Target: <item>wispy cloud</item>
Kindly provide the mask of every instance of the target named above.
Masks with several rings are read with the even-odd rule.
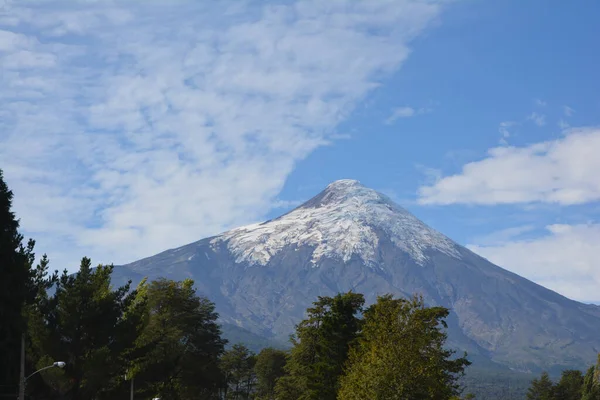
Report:
[[[409,43],[440,13],[439,3],[402,0],[367,2],[335,1],[302,1],[258,5],[248,2],[156,1],[152,2],[70,1],[47,1],[11,2],[0,16],[0,158],[8,180],[16,195],[15,208],[27,233],[38,239],[39,247],[68,268],[85,253],[99,262],[125,262],[260,218],[268,211],[295,163],[319,147],[335,140],[335,128],[384,77],[396,71],[409,54]]]
[[[299,206],[305,202],[307,200],[274,200],[272,204],[272,208],[275,209],[291,209]]]
[[[391,123],[397,119],[400,118],[405,118],[414,116],[416,114],[416,110],[414,108],[410,107],[399,107],[394,110],[390,116],[386,121],[387,123]]]
[[[493,232],[483,236],[480,236],[472,240],[480,246],[491,246],[503,244],[510,241],[517,239],[522,235],[529,232],[533,231],[536,226],[529,224],[525,225],[508,228]]]
[[[534,102],[535,105],[539,107],[543,107],[547,106],[547,102],[540,99],[535,99]]]
[[[422,164],[416,164],[415,166],[416,170],[422,174],[424,181],[424,183],[428,184],[432,184],[438,181],[443,175],[441,170],[436,168],[429,167]]]
[[[487,258],[496,264],[532,280],[546,287],[556,291],[570,298],[582,301],[595,302],[600,302],[600,271],[597,260],[598,246],[600,242],[600,224],[569,225],[556,224],[547,226],[546,234],[535,239],[521,240],[515,240],[511,238],[490,244],[474,244],[467,246],[473,251]]]
[[[564,106],[563,111],[565,116],[569,117],[573,115],[575,111],[574,109],[568,106]]]
[[[384,121],[388,125],[393,123],[397,120],[403,118],[407,118],[422,114],[428,113],[432,111],[430,108],[420,108],[416,109],[412,107],[406,106],[398,107],[393,110],[391,115]]]
[[[538,126],[544,126],[546,123],[546,117],[545,115],[534,112],[532,112],[528,117],[527,119],[532,121]]]
[[[483,204],[488,205],[542,202],[566,205],[573,204],[581,204],[600,200],[600,182],[595,171],[600,171],[600,129],[596,128],[582,128],[565,131],[565,137],[556,140],[537,143],[524,147],[498,147],[490,149],[487,157],[481,160],[468,163],[462,167],[462,172],[454,175],[442,177],[433,184],[421,187],[418,192],[420,204]]]
[[[509,140],[507,139],[511,137],[511,128],[517,125],[518,125],[518,123],[514,121],[504,121],[499,124],[499,128],[498,129],[501,136],[499,143],[503,145],[507,145]]]

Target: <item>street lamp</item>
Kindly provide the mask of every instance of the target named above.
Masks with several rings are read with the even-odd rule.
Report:
[[[26,377],[24,381],[26,382],[29,378],[38,373],[44,370],[52,368],[64,368],[66,365],[66,363],[61,361],[56,361],[58,362],[54,362],[52,365],[42,368],[37,371],[36,371],[27,377]]]
[[[19,400],[24,400],[25,386],[27,380],[38,373],[47,369],[54,368],[63,368],[66,366],[66,362],[58,361],[53,363],[53,364],[46,367],[40,369],[31,374],[25,378],[23,378],[21,384],[19,394]]]

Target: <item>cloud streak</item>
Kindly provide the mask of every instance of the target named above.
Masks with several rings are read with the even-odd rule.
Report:
[[[7,179],[15,193],[15,207],[24,228],[55,261],[55,268],[74,267],[74,260],[86,254],[98,262],[124,263],[260,218],[269,210],[296,162],[336,138],[335,127],[349,115],[357,103],[408,58],[410,42],[440,14],[440,4],[405,0],[376,2],[314,1],[287,2],[268,4],[179,1],[175,7],[171,2],[77,2],[12,2],[0,16],[0,69],[0,157]]]
[[[416,109],[412,107],[406,106],[402,106],[404,107],[399,107],[394,109],[391,114],[384,122],[388,125],[393,124],[397,120],[403,118],[408,118],[413,117],[417,115],[424,114],[431,112],[431,108],[422,108]]]
[[[595,171],[600,171],[600,159],[597,155],[600,151],[600,128],[580,128],[565,131],[564,137],[556,140],[541,142],[522,147],[497,147],[489,150],[486,158],[465,164],[460,173],[442,177],[432,184],[418,188],[419,204],[475,204],[482,205],[544,203],[564,205],[582,204],[600,200],[600,182]]]

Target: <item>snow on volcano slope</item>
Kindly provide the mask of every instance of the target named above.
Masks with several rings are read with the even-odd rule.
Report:
[[[339,180],[329,185],[321,194],[287,214],[268,222],[241,227],[227,232],[213,239],[211,244],[216,245],[225,241],[229,250],[236,258],[236,262],[246,262],[252,265],[266,265],[273,256],[289,245],[313,247],[312,263],[316,266],[321,258],[338,258],[346,262],[354,255],[358,256],[365,264],[371,267],[378,265],[379,232],[386,234],[393,243],[412,257],[418,265],[424,265],[427,260],[425,251],[429,249],[437,250],[455,258],[461,257],[454,242],[440,233],[430,228],[382,194],[365,187],[356,180]]]

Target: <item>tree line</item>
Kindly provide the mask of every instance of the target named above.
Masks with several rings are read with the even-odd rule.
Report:
[[[547,372],[542,372],[541,376],[532,380],[527,395],[527,400],[600,400],[600,356],[599,354],[597,363],[589,368],[585,374],[578,370],[566,370],[561,373],[561,377],[557,382],[553,382]]]

